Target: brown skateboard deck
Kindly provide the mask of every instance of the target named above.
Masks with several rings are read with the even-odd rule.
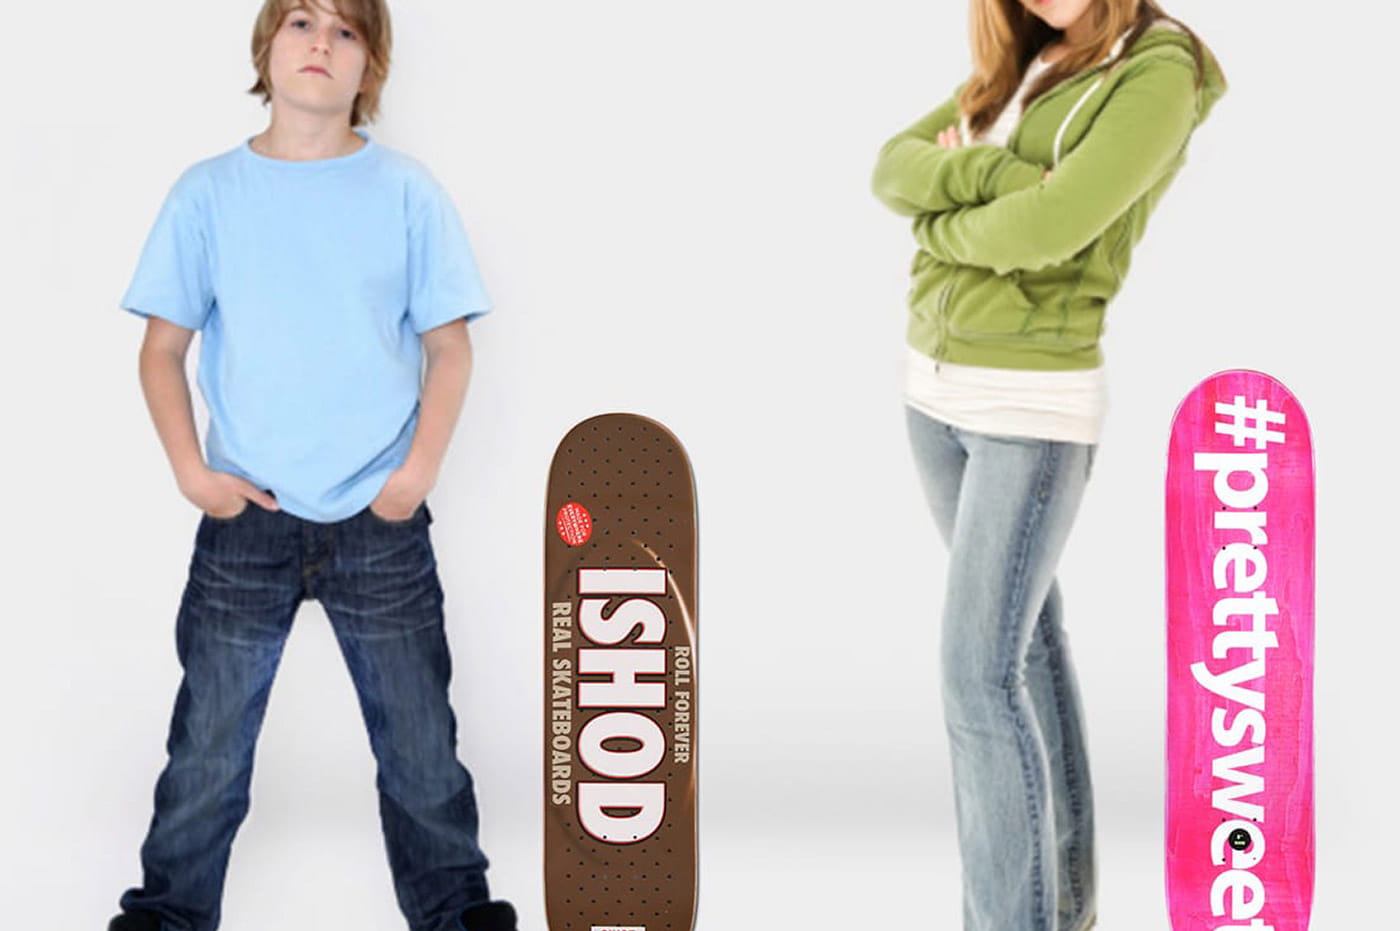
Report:
[[[696,527],[693,477],[686,454],[674,436],[657,422],[632,414],[605,414],[583,421],[564,436],[550,469],[545,526],[545,600],[544,857],[547,919],[550,931],[692,931],[696,900]]]

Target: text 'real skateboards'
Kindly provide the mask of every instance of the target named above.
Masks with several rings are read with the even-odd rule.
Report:
[[[545,867],[548,922],[553,931],[689,931],[694,921],[696,877],[695,750],[696,720],[696,555],[694,489],[689,463],[674,436],[656,422],[630,414],[608,414],[581,422],[561,441],[551,467],[545,526]]]

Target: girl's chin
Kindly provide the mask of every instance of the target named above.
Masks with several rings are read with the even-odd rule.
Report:
[[[1058,30],[1064,30],[1068,24],[1060,21],[1062,17],[1053,0],[1045,3],[1041,3],[1033,1],[1026,6],[1029,11],[1048,25]]]

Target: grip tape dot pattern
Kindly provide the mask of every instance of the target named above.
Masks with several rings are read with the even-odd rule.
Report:
[[[545,715],[544,748],[546,900],[550,931],[589,931],[596,926],[644,927],[649,931],[690,931],[694,921],[696,877],[695,794],[695,713],[697,696],[695,504],[690,466],[683,449],[664,426],[634,415],[610,414],[586,420],[569,432],[557,449],[550,474],[545,523],[546,560],[544,618]],[[579,569],[666,569],[666,595],[648,595],[665,617],[664,640],[640,646],[666,650],[665,676],[637,675],[636,682],[665,682],[665,706],[660,708],[579,708],[579,682],[608,681],[608,677],[579,676],[578,651],[636,648],[636,629],[616,645],[594,644],[579,627]],[[666,738],[666,750],[655,770],[627,782],[665,782],[665,814],[654,832],[632,843],[609,843],[589,834],[579,820],[578,783],[607,781],[590,771],[578,754],[576,736],[596,714],[619,710],[648,715]],[[555,527],[555,514],[571,501],[580,504],[592,518],[592,532],[585,543],[570,546]],[[567,792],[559,792],[557,715],[566,715],[569,739]],[[556,661],[570,659],[568,712],[564,711]],[[600,745],[614,754],[636,750],[641,742],[630,738],[609,738]],[[637,594],[606,595],[605,617]],[[567,649],[559,649],[559,631],[568,631]],[[684,696],[683,711],[676,713],[677,694]],[[569,804],[555,801],[566,794]]]

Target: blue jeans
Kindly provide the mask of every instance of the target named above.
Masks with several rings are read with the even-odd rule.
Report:
[[[177,694],[167,747],[169,760],[156,785],[154,817],[141,851],[145,885],[125,891],[120,904],[125,911],[145,910],[161,915],[163,931],[212,931],[219,926],[221,897],[231,845],[248,808],[254,748],[283,646],[300,601],[312,597],[323,604],[352,677],[376,762],[381,822],[399,905],[412,931],[447,931],[462,928],[457,916],[464,908],[487,901],[486,859],[477,843],[477,812],[471,777],[456,757],[456,722],[448,700],[450,657],[444,633],[441,590],[428,528],[433,518],[425,503],[405,522],[386,521],[367,509],[338,523],[317,523],[250,503],[230,519],[202,517],[176,624],[177,652],[185,674]]]
[[[934,518],[950,552],[941,634],[942,693],[954,775],[966,931],[1083,931],[1095,922],[1095,873],[1092,801],[1080,701],[1063,628],[1061,598],[1053,575],[1089,475],[1094,447],[1082,444],[980,434],[956,428],[908,407],[908,429],[920,475]]]

